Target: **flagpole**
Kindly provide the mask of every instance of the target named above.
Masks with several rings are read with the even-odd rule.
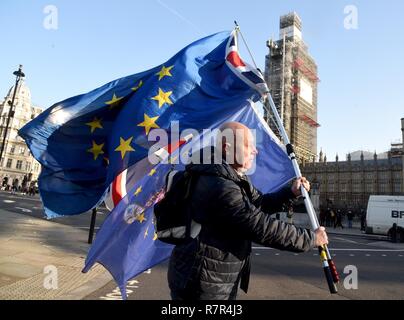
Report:
[[[96,218],[97,212],[97,208],[93,208],[92,211],[90,226],[88,240],[88,244],[92,244],[93,238],[95,227]]]
[[[276,107],[270,94],[268,90],[265,97],[270,106],[271,110],[274,115],[275,119],[278,124],[282,138],[286,146],[286,150],[289,157],[292,163],[296,177],[298,178],[302,177],[302,176],[296,157],[293,147],[290,142],[287,134],[279,115]],[[339,281],[339,276],[329,251],[327,245],[318,247],[321,261],[322,260],[324,272],[326,277],[329,288],[331,293],[337,293],[338,291],[336,285]],[[320,226],[313,206],[308,192],[303,185],[300,188],[301,192],[310,221],[313,230],[317,230]],[[265,105],[268,113],[269,109],[264,102],[264,107]]]
[[[296,157],[294,149],[289,139],[281,118],[275,105],[266,82],[265,83],[265,92],[260,92],[264,100],[263,104],[269,115],[272,110],[280,134],[286,147],[287,154],[291,161],[297,178],[301,178],[302,176]],[[326,244],[318,247],[319,253],[327,283],[329,287],[330,293],[334,294],[338,292],[336,285],[339,281],[339,275],[330,253]],[[309,218],[313,230],[317,230],[320,226],[313,206],[309,194],[302,184],[300,188],[301,192]],[[235,20],[236,30],[240,34],[245,45],[254,63],[256,69],[264,80],[261,70],[257,67],[247,44],[236,21]],[[270,109],[266,103],[269,103]]]

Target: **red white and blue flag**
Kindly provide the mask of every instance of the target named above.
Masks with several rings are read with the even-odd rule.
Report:
[[[112,211],[122,199],[126,196],[128,191],[135,185],[137,181],[143,177],[145,173],[149,172],[155,165],[150,163],[148,158],[146,158],[134,165],[128,168],[123,171],[115,178],[108,191],[104,200],[104,202],[108,210]],[[162,161],[166,159],[175,151],[180,147],[188,142],[193,138],[192,134],[188,134],[182,139],[180,139],[169,144],[165,147],[159,149],[153,154],[156,156]]]
[[[238,45],[237,30],[234,30],[231,37],[229,38],[226,50],[226,63],[231,70],[241,79],[250,86],[254,88],[262,94],[268,93],[268,88],[266,83],[260,72],[255,68],[242,60],[238,52]]]

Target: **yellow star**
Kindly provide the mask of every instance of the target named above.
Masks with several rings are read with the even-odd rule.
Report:
[[[98,160],[97,159],[100,154],[104,154],[104,150],[103,152],[102,149],[104,145],[104,143],[98,145],[95,141],[92,141],[92,148],[88,149],[87,152],[93,153],[94,157],[94,160]]]
[[[154,232],[154,234],[153,241],[157,240],[158,237],[156,232]]]
[[[141,186],[140,185],[136,190],[134,194],[136,197],[142,190]]]
[[[114,150],[116,151],[120,151],[121,153],[122,159],[123,159],[126,153],[126,152],[130,152],[135,151],[130,145],[133,138],[133,137],[128,138],[130,139],[124,140],[121,136],[120,139],[120,145]]]
[[[142,223],[147,220],[144,216],[144,212],[141,212],[143,213],[137,215],[135,219],[135,220],[140,222],[141,223]]]
[[[158,95],[155,96],[150,99],[152,99],[158,101],[159,105],[159,109],[160,108],[166,103],[170,105],[174,104],[173,103],[169,98],[172,93],[172,91],[169,91],[165,92],[160,88],[159,87],[159,91]]]
[[[144,115],[144,121],[138,124],[137,126],[140,126],[145,128],[146,135],[148,135],[149,132],[151,128],[159,128],[159,126],[154,122],[160,117],[150,117],[145,114]]]
[[[137,86],[136,86],[130,89],[133,91],[137,91],[143,84],[143,82],[141,79],[140,81]]]
[[[153,168],[153,170],[152,168],[148,175],[151,176],[152,176],[156,173],[156,169]]]
[[[101,119],[98,119],[96,116],[92,122],[89,122],[85,124],[91,127],[91,133],[92,133],[98,128],[103,129],[103,127],[101,123]]]
[[[111,109],[119,104],[119,101],[123,99],[123,97],[117,97],[114,92],[112,99],[108,101],[107,101],[104,103],[110,106],[109,110],[110,109]]]
[[[146,238],[148,234],[148,229],[150,227],[147,227],[147,229],[146,229],[144,234],[144,238]]]
[[[171,66],[167,68],[164,65],[161,70],[157,73],[155,74],[159,76],[159,80],[160,80],[165,76],[170,76],[171,78],[172,74],[170,72],[170,70],[175,66]]]

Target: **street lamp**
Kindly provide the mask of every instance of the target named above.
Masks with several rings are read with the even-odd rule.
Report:
[[[4,132],[3,139],[0,152],[0,163],[2,167],[3,165],[3,153],[5,149],[5,145],[9,126],[11,118],[14,116],[14,112],[13,108],[18,85],[21,79],[25,77],[25,75],[22,71],[22,65],[19,65],[19,69],[13,73],[16,77],[16,81],[15,83],[13,95],[10,106],[9,112],[7,118],[6,126]]]

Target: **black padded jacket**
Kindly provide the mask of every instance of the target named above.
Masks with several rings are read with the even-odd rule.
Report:
[[[226,162],[220,164],[208,164],[188,165],[186,170],[196,177],[190,204],[193,219],[202,225],[200,236],[186,244],[176,246],[170,258],[168,273],[168,280],[172,298],[180,300],[232,300],[236,298],[238,285],[247,293],[250,269],[251,242],[278,249],[299,252],[305,252],[315,247],[315,234],[307,229],[298,228],[293,225],[271,218],[271,214],[283,211],[283,206],[294,198],[290,188],[285,188],[276,193],[264,195],[254,188],[247,176],[241,176],[231,167]]]

